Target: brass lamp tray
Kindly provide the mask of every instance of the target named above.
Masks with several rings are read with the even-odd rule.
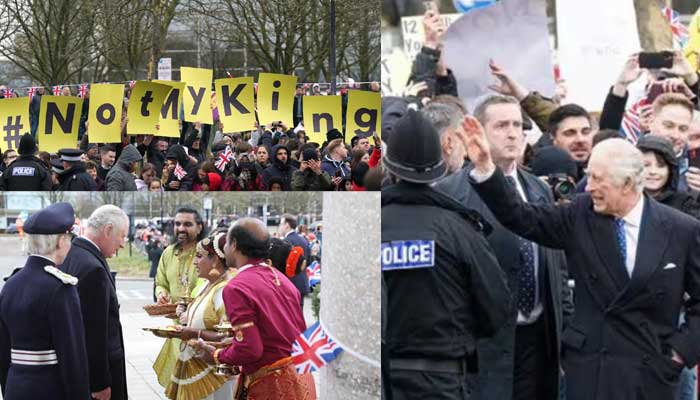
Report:
[[[174,326],[170,326],[163,328],[141,328],[145,331],[151,331],[155,336],[163,338],[177,338],[181,336],[181,331]]]
[[[161,316],[165,315],[174,314],[177,308],[177,304],[151,304],[142,307],[150,316]]]

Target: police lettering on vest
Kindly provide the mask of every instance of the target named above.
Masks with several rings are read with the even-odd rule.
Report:
[[[382,271],[422,268],[430,268],[435,266],[435,242],[431,240],[407,240],[405,241],[395,241],[382,243]]]
[[[12,169],[12,176],[33,176],[35,171],[35,167],[16,167]]]

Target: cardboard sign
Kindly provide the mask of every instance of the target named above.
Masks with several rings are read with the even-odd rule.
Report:
[[[277,121],[282,121],[288,126],[293,126],[293,106],[295,93],[296,89],[297,77],[279,74],[260,73],[258,79],[258,112],[259,124],[262,126]]]
[[[215,82],[215,90],[218,95],[216,100],[219,118],[223,125],[223,132],[229,133],[249,131],[256,129],[255,107],[254,94],[254,84],[253,77],[243,77],[239,78],[217,79]]]
[[[371,92],[355,90],[350,90],[348,93],[348,101],[346,115],[346,122],[345,141],[349,144],[353,136],[366,137],[376,134],[381,135],[381,94],[376,92]]]
[[[342,100],[341,96],[303,96],[303,114],[304,126],[309,142],[315,142],[321,144],[326,140],[326,133],[334,128],[342,132]]]
[[[88,135],[90,143],[121,143],[121,124],[123,109],[123,103],[124,85],[120,84],[91,84],[90,103],[88,114]]]
[[[585,1],[585,5],[575,1],[556,1],[558,42],[559,47],[558,56],[562,77],[567,80],[568,91],[567,100],[580,105],[590,111],[601,111],[610,86],[617,78],[619,73],[629,56],[640,49],[635,8],[632,0],[618,0],[613,2],[602,0]]]
[[[496,82],[489,69],[489,60],[493,60],[507,71],[511,76],[530,90],[542,93],[546,96],[552,96],[555,88],[554,82],[551,51],[545,9],[545,0],[511,0],[498,2],[488,7],[471,11],[453,23],[445,34],[443,58],[454,74],[458,84],[459,95],[465,102],[469,110],[473,110],[483,97],[494,93],[487,87]],[[607,91],[602,91],[603,100]],[[605,81],[608,86],[610,81]]]
[[[0,146],[5,149],[18,149],[21,136],[26,133],[30,133],[29,104],[29,97],[21,97],[19,98],[0,99],[0,129],[2,133],[3,140]]]
[[[160,129],[158,132],[158,136],[178,138],[180,137],[180,127],[179,118],[185,84],[186,83],[180,82],[155,80],[154,83],[170,86],[172,89],[164,100],[160,115]]]
[[[423,16],[415,16],[411,17],[401,17],[401,24],[404,49],[405,54],[408,56],[409,60],[413,60],[420,51],[423,45],[425,36],[423,24]],[[460,14],[443,14],[441,16],[446,29],[462,15]]]
[[[213,71],[209,69],[181,67],[181,80],[185,85],[183,96],[184,108],[184,120],[190,122],[200,122],[204,124],[213,124],[212,111],[210,106],[211,90],[211,85],[213,78]]]
[[[137,81],[133,89],[127,113],[128,119],[127,130],[127,134],[132,135],[142,134],[161,135],[156,127],[160,122],[162,106],[165,100],[172,89],[170,86],[152,82],[144,81]]]
[[[80,116],[82,111],[83,99],[77,97],[67,96],[42,96],[41,100],[39,121],[37,133],[38,144],[40,149],[51,153],[56,152],[62,148],[77,148],[77,140]]]

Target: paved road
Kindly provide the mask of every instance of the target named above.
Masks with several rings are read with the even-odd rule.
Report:
[[[152,367],[164,341],[141,329],[145,327],[157,327],[166,325],[171,321],[161,317],[150,317],[143,311],[142,307],[153,302],[152,294],[153,286],[153,280],[138,280],[122,279],[118,276],[116,284],[117,292],[120,304],[120,317],[123,328],[126,355],[128,388],[130,400],[149,400],[166,399],[163,394],[164,390],[158,383]],[[8,276],[15,267],[22,266],[27,258],[23,254],[21,242],[15,237],[0,237],[0,277]],[[314,322],[311,310],[311,301],[309,297],[305,301],[304,314],[308,326]],[[318,393],[319,376],[314,372]],[[0,278],[0,290],[5,282]]]

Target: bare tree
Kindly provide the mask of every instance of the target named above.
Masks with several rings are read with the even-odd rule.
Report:
[[[12,33],[4,40],[0,41],[0,53],[25,72],[34,80],[46,85],[68,82],[79,77],[84,69],[98,58],[99,54],[94,49],[93,35],[91,33],[95,10],[91,0],[5,0],[3,6],[9,20],[7,29]]]

